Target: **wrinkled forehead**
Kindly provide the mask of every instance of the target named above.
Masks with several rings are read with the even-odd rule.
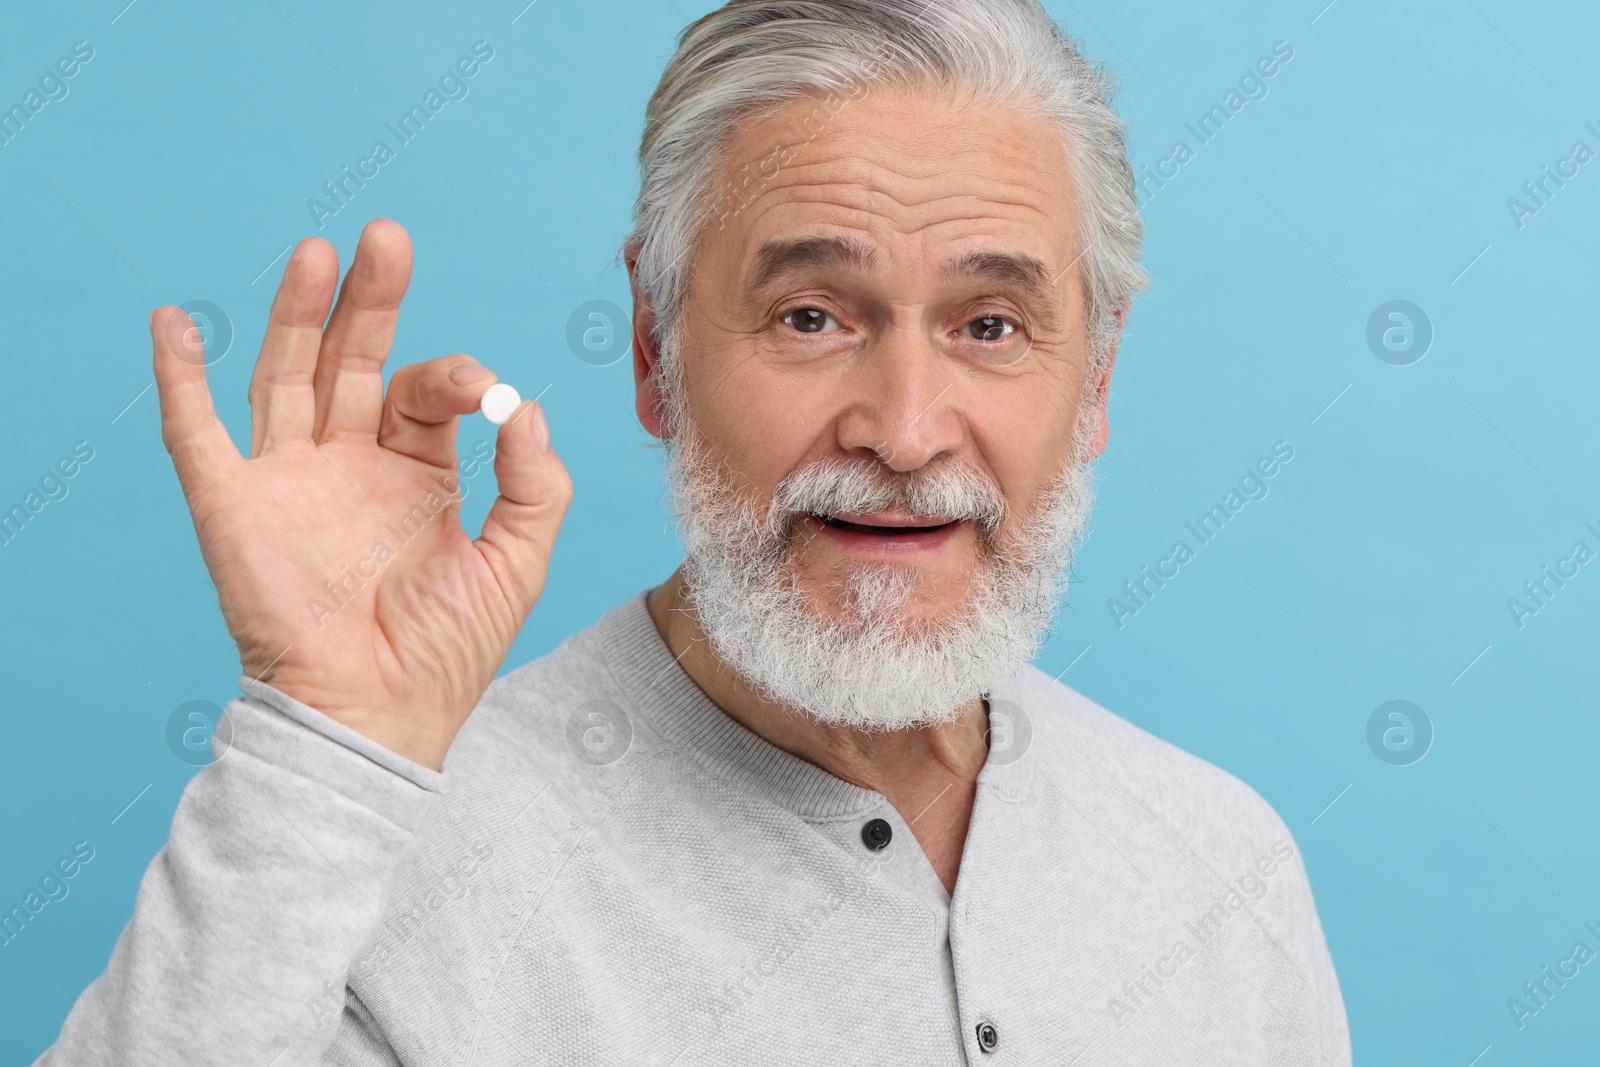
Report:
[[[901,85],[882,85],[845,98],[807,97],[743,123],[725,146],[716,172],[705,238],[745,287],[768,281],[784,267],[813,266],[868,273],[914,268],[945,276],[975,267],[1021,275],[1060,272],[1076,254],[1076,200],[1069,151],[1055,121],[1026,107]]]

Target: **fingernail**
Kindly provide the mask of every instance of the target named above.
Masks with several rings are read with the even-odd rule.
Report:
[[[535,403],[533,413],[533,431],[541,452],[548,453],[550,449],[550,433],[548,425],[542,410],[542,406]]]
[[[491,372],[480,364],[474,363],[460,364],[449,372],[449,378],[453,383],[463,385],[473,383],[489,376]]]

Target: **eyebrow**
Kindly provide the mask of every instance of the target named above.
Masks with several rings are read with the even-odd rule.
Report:
[[[750,290],[759,291],[781,276],[807,269],[826,267],[847,267],[859,270],[869,270],[877,260],[876,252],[865,244],[840,236],[809,236],[799,238],[770,240],[763,245],[757,254],[751,277]]]
[[[1024,295],[1043,303],[1053,302],[1053,279],[1043,262],[1028,254],[999,252],[972,252],[946,266],[942,274],[950,280],[959,278],[986,281],[1014,287]]]
[[[1060,274],[1054,276],[1041,260],[1024,253],[1000,252],[973,252],[963,256],[946,266],[942,272],[947,280],[961,279],[984,282],[1014,289],[1023,301],[1034,308],[1043,329],[1054,331],[1061,328],[1066,308],[1054,285]]]
[[[864,271],[872,268],[878,260],[877,252],[868,245],[842,236],[806,236],[797,238],[775,239],[764,243],[758,252],[751,273],[749,292],[758,292],[785,275],[809,269],[843,267]],[[1013,288],[1024,298],[1038,307],[1047,325],[1054,326],[1061,312],[1060,301],[1054,286],[1056,279],[1042,261],[1026,253],[981,251],[966,254],[946,265],[940,272],[946,280],[980,281]]]

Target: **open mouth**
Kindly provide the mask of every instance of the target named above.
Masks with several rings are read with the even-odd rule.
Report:
[[[819,514],[814,516],[819,521],[836,529],[888,537],[930,533],[944,529],[955,524],[958,520],[950,520],[922,525],[880,525],[849,521],[832,516]]]

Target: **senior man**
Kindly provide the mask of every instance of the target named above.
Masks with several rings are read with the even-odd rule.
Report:
[[[412,263],[407,235],[386,220],[368,226],[330,318],[339,265],[330,245],[307,239],[288,262],[253,379],[251,459],[240,456],[218,420],[176,308],[151,317],[164,433],[241,658],[243,696],[230,703],[231,748],[190,783],[105,974],[80,997],[46,1063],[625,1064],[1348,1064],[1346,1018],[1299,854],[1271,807],[1233,777],[1142,732],[1027,664],[1049,628],[1091,497],[1087,464],[1105,447],[1107,385],[1127,303],[1143,281],[1125,140],[1104,80],[1033,0],[735,0],[687,28],[648,109],[635,231],[628,240],[638,418],[665,446],[687,558],[669,580],[618,605],[548,655],[492,680],[540,591],[571,487],[537,405],[523,405],[498,435],[498,498],[477,541],[461,531],[454,471],[457,416],[473,411],[494,376],[460,354],[381,374]]]

